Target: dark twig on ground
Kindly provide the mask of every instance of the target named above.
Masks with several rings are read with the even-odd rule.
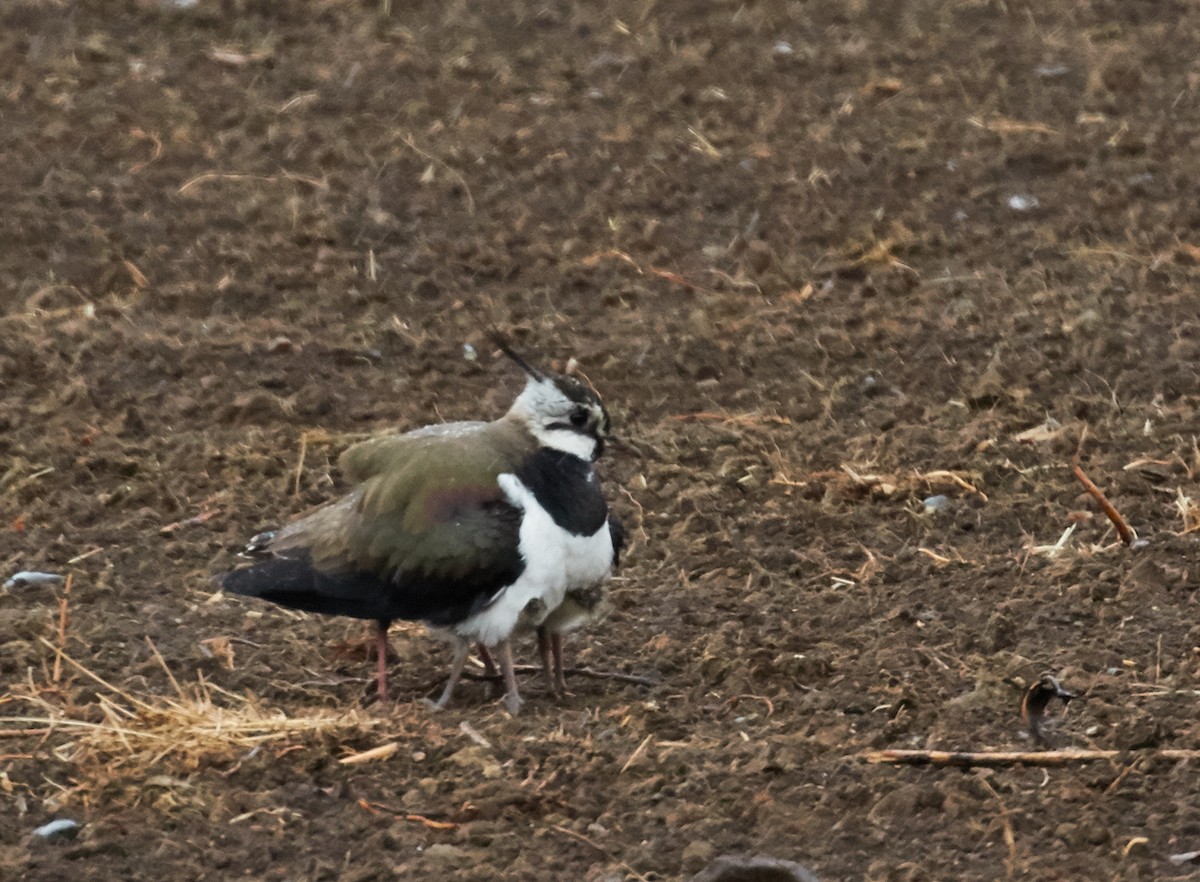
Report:
[[[1080,466],[1076,465],[1072,468],[1075,476],[1097,503],[1114,525],[1122,542],[1126,545],[1130,545],[1137,539],[1137,535],[1103,493],[1090,479],[1083,471]]]

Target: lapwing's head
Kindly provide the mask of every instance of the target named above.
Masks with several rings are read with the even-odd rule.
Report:
[[[610,418],[599,397],[592,388],[574,377],[544,372],[534,368],[509,348],[503,340],[495,337],[494,342],[526,372],[528,378],[526,385],[509,410],[509,416],[523,422],[540,445],[571,454],[587,461],[595,461],[602,453],[611,428]]]

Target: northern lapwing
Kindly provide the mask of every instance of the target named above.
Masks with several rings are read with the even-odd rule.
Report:
[[[377,624],[377,692],[386,699],[387,629],[393,620],[420,621],[453,634],[458,643],[449,678],[436,706],[446,706],[460,677],[472,641],[497,650],[508,709],[515,714],[522,703],[514,673],[510,637],[518,626],[544,628],[550,641],[576,619],[552,618],[568,597],[598,590],[613,568],[623,533],[611,518],[594,467],[610,433],[610,418],[596,392],[573,377],[539,371],[496,338],[493,342],[527,374],[526,385],[505,415],[490,422],[454,422],[376,438],[354,445],[341,455],[338,466],[354,487],[347,495],[276,531],[255,536],[246,551],[258,561],[220,576],[221,587],[232,593],[257,597],[294,609],[374,620]]]

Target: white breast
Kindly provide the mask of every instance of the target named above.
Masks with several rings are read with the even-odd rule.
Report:
[[[498,483],[510,503],[522,510],[523,515],[519,533],[519,549],[526,566],[517,581],[500,594],[487,608],[456,626],[454,630],[464,638],[492,645],[512,634],[522,613],[531,600],[540,600],[548,613],[560,606],[567,590],[590,586],[606,578],[612,568],[613,548],[607,522],[592,536],[577,536],[559,527],[538,502],[530,489],[513,474],[499,475]]]

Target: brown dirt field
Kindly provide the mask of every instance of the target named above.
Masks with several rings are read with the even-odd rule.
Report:
[[[9,0],[0,22],[0,579],[22,569],[71,573],[71,586],[0,590],[0,880],[685,880],[717,855],[766,853],[807,863],[823,880],[1198,879],[1200,865],[1173,856],[1200,850],[1200,781],[1194,763],[1156,759],[1153,750],[1199,748],[1200,402],[1200,12],[1185,2],[811,2],[234,0],[178,8],[157,0]],[[609,620],[568,642],[574,663],[662,680],[653,688],[579,676],[562,704],[524,674],[525,712],[511,719],[477,681],[441,714],[422,706],[447,669],[448,646],[417,628],[393,630],[392,705],[371,704],[366,624],[294,614],[217,593],[210,582],[248,535],[337,494],[336,456],[356,435],[502,413],[521,379],[484,339],[489,319],[543,364],[580,363],[641,455],[616,449],[603,462],[611,498],[633,534]],[[864,764],[859,754],[876,748],[1031,749],[1017,710],[1023,687],[1048,669],[1086,697],[1055,717],[1057,745],[1131,750],[1120,762],[968,771]],[[1146,542],[1126,548],[1070,473],[1076,458]],[[75,840],[46,842],[31,831],[55,817],[84,824]],[[353,765],[339,759],[392,743],[392,754]],[[229,728],[258,718],[259,745]],[[950,504],[932,515],[921,501],[940,493]]]

